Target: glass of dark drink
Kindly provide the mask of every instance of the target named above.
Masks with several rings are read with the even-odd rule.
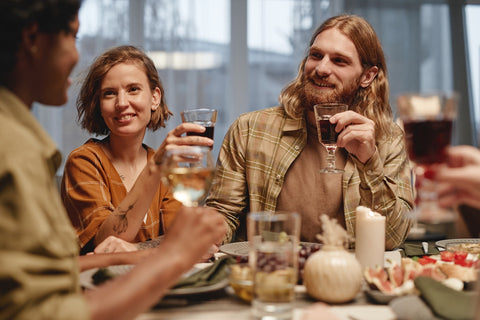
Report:
[[[315,117],[316,121],[319,140],[326,149],[328,153],[327,160],[327,167],[320,170],[323,173],[344,173],[343,169],[336,168],[335,159],[335,155],[337,147],[337,140],[339,133],[335,131],[336,124],[330,123],[330,118],[335,114],[349,110],[347,104],[335,103],[329,103],[327,104],[319,104],[314,106]]]
[[[412,215],[413,224],[411,232],[412,237],[420,236],[426,231],[422,228],[418,228],[418,222],[433,224],[453,222],[454,216],[452,210],[441,208],[437,205],[438,195],[437,191],[438,185],[431,180],[437,167],[446,161],[446,151],[451,141],[454,124],[456,117],[458,102],[458,95],[454,93],[444,93],[422,94],[411,93],[398,96],[397,101],[398,114],[404,128],[407,153],[413,166],[416,194],[416,207]]]
[[[189,122],[199,124],[205,127],[207,129],[203,133],[193,132],[188,132],[187,135],[190,136],[194,135],[207,137],[213,140],[214,138],[214,128],[216,123],[217,117],[217,110],[208,108],[199,108],[195,109],[189,109],[181,112],[182,122]]]

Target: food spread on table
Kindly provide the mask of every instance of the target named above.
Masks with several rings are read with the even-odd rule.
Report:
[[[402,258],[399,262],[389,261],[384,268],[366,268],[364,272],[364,278],[367,285],[367,292],[380,299],[379,303],[387,303],[394,297],[413,294],[418,296],[419,292],[415,286],[414,280],[421,276],[431,278],[448,287],[458,291],[469,291],[473,288],[478,276],[477,271],[480,267],[480,255],[476,252],[480,252],[480,243],[455,243],[455,245],[449,245],[447,249],[435,255],[423,255],[410,258]],[[248,257],[237,257],[237,264],[232,266],[232,273],[237,279],[236,283],[231,277],[230,284],[238,296],[247,301],[251,300],[252,283],[248,263]],[[310,256],[322,248],[321,244],[314,245],[309,243],[300,245],[299,254],[298,284],[303,284],[303,274],[305,263]],[[383,299],[388,296],[391,299]]]
[[[477,280],[477,269],[480,269],[480,262],[478,254],[474,254],[462,251],[442,251],[439,255],[423,256],[408,258],[402,258],[400,265],[393,263],[387,268],[366,268],[364,273],[365,279],[371,289],[382,291],[383,294],[395,295],[418,294],[414,284],[415,277],[423,276],[428,277],[440,282],[449,287],[458,291],[464,290]]]
[[[448,250],[450,251],[463,252],[474,254],[480,254],[480,243],[460,243],[458,244],[453,244],[448,246]]]

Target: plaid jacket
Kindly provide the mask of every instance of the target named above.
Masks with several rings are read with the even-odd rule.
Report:
[[[281,106],[243,114],[232,124],[224,139],[218,158],[215,179],[206,204],[215,208],[225,216],[229,229],[225,242],[235,240],[240,241],[246,239],[245,217],[248,212],[259,211],[275,211],[278,197],[282,188],[286,172],[305,146],[307,139],[306,123],[304,118],[290,118]],[[377,142],[377,150],[370,160],[365,164],[360,163],[355,157],[348,155],[342,182],[343,188],[344,215],[348,233],[354,237],[356,206],[363,205],[386,216],[386,249],[396,248],[405,241],[410,228],[408,214],[412,209],[414,201],[411,180],[411,168],[405,151],[403,132],[396,124],[392,123],[394,134],[390,137]]]

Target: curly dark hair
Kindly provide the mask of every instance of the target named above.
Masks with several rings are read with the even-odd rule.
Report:
[[[159,107],[154,111],[152,111],[150,122],[147,127],[153,131],[161,127],[165,127],[165,122],[172,114],[166,105],[164,89],[153,61],[141,50],[133,46],[124,45],[112,48],[108,50],[98,57],[91,66],[82,86],[76,104],[80,126],[89,132],[98,135],[105,135],[109,134],[110,130],[105,123],[100,111],[100,91],[102,82],[105,76],[111,68],[120,63],[127,62],[132,62],[143,68],[148,79],[151,91],[158,87],[161,92],[161,99]]]
[[[24,29],[37,23],[39,32],[54,34],[62,32],[70,32],[70,23],[75,20],[81,4],[81,0],[0,0],[0,84],[4,84],[17,61],[17,53],[20,47],[21,41],[21,36]]]

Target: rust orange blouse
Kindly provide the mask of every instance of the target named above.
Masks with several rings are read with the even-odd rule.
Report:
[[[119,175],[111,162],[101,147],[102,141],[91,138],[83,145],[72,151],[66,161],[61,188],[62,199],[72,223],[76,230],[81,249],[88,245],[89,249],[93,249],[93,239],[100,226],[126,196],[127,191]],[[172,194],[166,186],[160,184],[135,240],[137,242],[149,240],[163,234],[173,218],[181,203],[174,199]],[[154,155],[155,150],[145,145],[149,158]]]

